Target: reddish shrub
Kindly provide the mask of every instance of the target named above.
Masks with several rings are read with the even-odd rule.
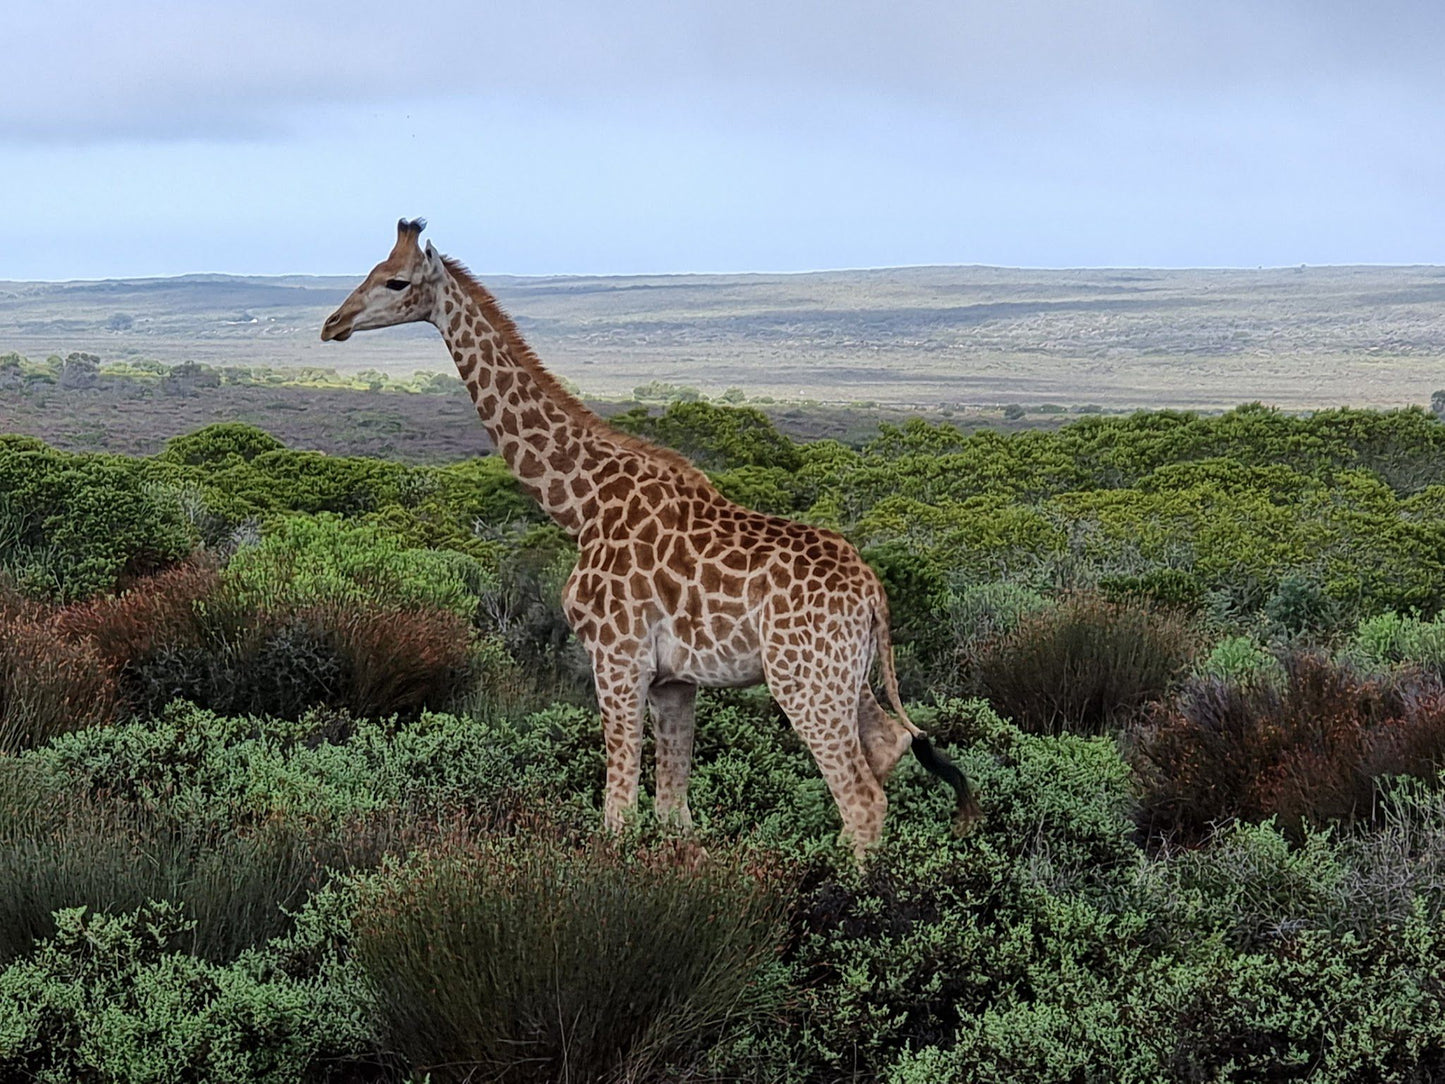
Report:
[[[16,751],[38,745],[59,734],[110,720],[115,711],[116,689],[112,670],[89,641],[69,638],[59,629],[55,613],[50,607],[11,599],[0,601],[0,753]]]
[[[58,615],[58,627],[70,638],[90,640],[102,656],[118,670],[165,647],[198,643],[202,634],[197,604],[214,597],[220,585],[219,571],[212,563],[193,560],[139,581],[121,594],[101,596],[64,608]]]
[[[1421,675],[1365,678],[1318,655],[1299,654],[1285,660],[1285,680],[1279,686],[1265,680],[1241,684],[1212,681],[1194,683],[1135,735],[1132,759],[1142,782],[1141,824],[1148,832],[1189,842],[1201,840],[1216,822],[1232,818],[1256,822],[1275,817],[1285,831],[1298,837],[1306,826],[1374,817],[1374,779],[1398,773],[1432,778],[1445,755],[1445,688]]]
[[[379,608],[363,603],[332,603],[278,611],[241,609],[223,588],[218,570],[209,563],[189,562],[138,582],[126,592],[60,607],[27,601],[13,592],[0,591],[0,748],[33,745],[56,733],[110,719],[119,710],[147,714],[182,696],[219,712],[294,716],[316,705],[344,709],[359,717],[409,714],[447,702],[469,670],[470,627],[449,610]]]

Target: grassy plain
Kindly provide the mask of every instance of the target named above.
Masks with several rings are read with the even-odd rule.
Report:
[[[1422,403],[1445,382],[1445,267],[1338,267],[1243,270],[1037,270],[976,267],[918,267],[792,274],[516,278],[483,275],[550,367],[598,398],[622,398],[651,380],[691,385],[710,395],[736,385],[752,396],[918,407],[1097,403],[1112,409],[1174,407],[1213,410],[1257,399],[1292,410],[1341,405],[1388,407]],[[395,373],[447,369],[447,358],[430,327],[410,327],[361,336],[341,347],[318,342],[319,323],[359,276],[201,277],[64,283],[0,282],[0,348],[35,358],[86,350],[108,361],[145,357],[173,364],[190,358],[207,364],[304,365]]]

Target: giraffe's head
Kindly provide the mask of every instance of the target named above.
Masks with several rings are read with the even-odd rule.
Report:
[[[440,256],[428,242],[423,251],[418,238],[425,225],[423,219],[398,221],[396,242],[389,256],[376,266],[367,277],[326,321],[321,332],[321,341],[344,341],[354,332],[431,319],[435,303],[445,272]]]

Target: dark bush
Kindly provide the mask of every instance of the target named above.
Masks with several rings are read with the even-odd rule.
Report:
[[[344,707],[358,717],[379,717],[395,714],[411,715],[425,708],[440,708],[458,689],[468,670],[470,629],[460,617],[448,611],[417,608],[387,609],[333,604],[311,612],[314,620],[332,645],[346,675],[339,703],[331,702],[329,706]]]
[[[382,1008],[389,1040],[418,1067],[446,1080],[559,1081],[637,1080],[658,1064],[689,1061],[721,1029],[759,1008],[756,979],[781,937],[781,901],[769,877],[730,859],[705,859],[690,845],[639,850],[607,842],[573,844],[543,829],[429,853],[364,887],[358,913],[355,948]]]
[[[160,645],[135,660],[125,671],[125,690],[140,711],[153,713],[178,696],[223,713],[295,717],[314,707],[345,709],[357,716],[411,715],[428,708],[440,708],[463,688],[469,665],[470,629],[457,615],[442,610],[381,608],[358,602],[334,602],[289,612],[241,614],[222,625],[208,624],[197,639],[180,639]]]
[[[1024,615],[1013,629],[983,646],[975,662],[978,687],[1000,712],[1028,731],[1051,733],[1066,730],[1095,734],[1128,721],[1149,703],[1164,697],[1195,656],[1196,639],[1187,622],[1176,613],[1152,610],[1136,602],[1112,602],[1093,595],[1076,595],[1053,607]]]
[[[1132,757],[1144,786],[1139,822],[1148,833],[1188,841],[1203,839],[1215,823],[1233,818],[1255,822],[1274,817],[1290,837],[1299,838],[1306,827],[1382,817],[1375,800],[1375,779],[1400,773],[1433,779],[1445,756],[1445,690],[1435,681],[1416,676],[1365,678],[1319,655],[1300,653],[1285,658],[1283,682],[1264,679],[1237,683],[1209,680],[1195,682],[1137,733]]]

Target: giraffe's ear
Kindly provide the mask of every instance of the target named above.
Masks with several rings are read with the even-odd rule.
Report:
[[[425,244],[424,251],[425,258],[428,271],[434,276],[439,277],[442,272],[442,258],[429,239]]]

